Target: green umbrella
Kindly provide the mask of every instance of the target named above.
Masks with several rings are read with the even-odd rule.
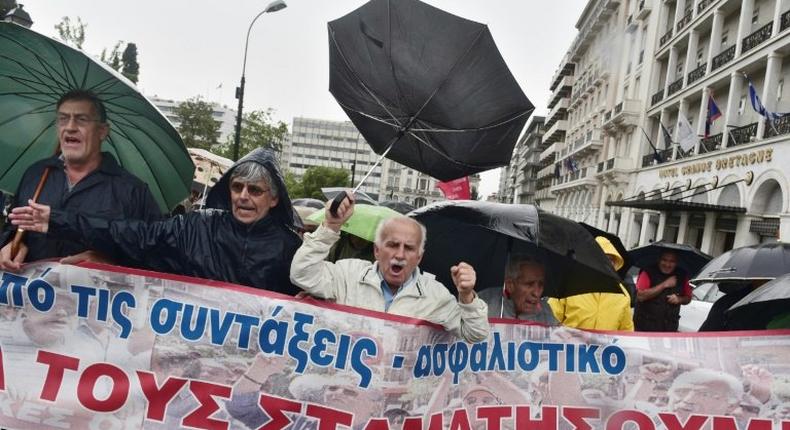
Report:
[[[375,241],[375,235],[376,229],[381,221],[402,215],[395,211],[386,207],[359,204],[361,205],[355,205],[353,215],[349,219],[341,228],[341,230],[371,242]],[[307,219],[319,223],[323,222],[325,215],[325,209],[321,209],[308,217]]]
[[[0,190],[13,194],[25,170],[36,161],[51,156],[58,145],[55,122],[56,104],[61,95],[72,89],[86,89],[95,92],[106,106],[111,131],[102,148],[113,155],[121,166],[147,183],[153,195],[163,210],[172,208],[188,196],[192,182],[194,165],[177,131],[158,109],[149,102],[130,81],[87,54],[36,32],[12,23],[0,22],[0,154]]]

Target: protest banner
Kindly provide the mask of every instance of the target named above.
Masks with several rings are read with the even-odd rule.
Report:
[[[599,333],[494,320],[488,341],[468,345],[428,322],[311,300],[300,300],[235,285],[110,266],[34,263],[18,274],[0,271],[0,427],[19,429],[197,429],[390,430],[553,429],[790,430],[790,331],[723,333],[715,335]]]

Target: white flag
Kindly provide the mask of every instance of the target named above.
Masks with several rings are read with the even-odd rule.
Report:
[[[688,119],[681,113],[678,119],[678,142],[683,151],[687,152],[699,143],[699,139],[692,127]]]

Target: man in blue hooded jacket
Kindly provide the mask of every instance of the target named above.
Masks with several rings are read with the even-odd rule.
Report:
[[[83,241],[87,246],[108,256],[153,270],[235,283],[292,295],[300,291],[289,281],[289,271],[292,258],[301,243],[295,231],[293,208],[273,153],[264,149],[256,149],[233,165],[213,187],[207,198],[206,209],[179,215],[166,220],[150,223],[133,220],[113,220],[95,217],[83,212],[52,210],[47,206],[29,202],[30,206],[15,208],[9,218],[14,224],[30,231],[42,232],[62,239]]]

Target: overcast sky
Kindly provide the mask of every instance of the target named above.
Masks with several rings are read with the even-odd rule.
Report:
[[[223,2],[199,0],[149,0],[127,1],[97,0],[19,0],[34,20],[33,29],[51,36],[57,35],[54,27],[64,16],[79,17],[87,24],[84,49],[97,57],[105,46],[109,51],[118,40],[137,43],[140,68],[139,85],[145,94],[180,100],[199,95],[209,100],[235,107],[234,90],[240,80],[246,32],[250,22],[267,5],[268,1],[239,0]],[[246,76],[245,111],[270,107],[276,110],[276,118],[290,124],[295,116],[335,120],[348,120],[328,91],[328,46],[326,24],[364,4],[365,0],[287,0],[287,9],[259,17],[250,36]],[[536,107],[536,115],[544,115],[549,94],[549,81],[576,33],[575,24],[587,0],[427,0],[429,4],[469,19],[488,24],[500,51],[525,93]],[[483,173],[482,196],[497,190],[498,171]]]

